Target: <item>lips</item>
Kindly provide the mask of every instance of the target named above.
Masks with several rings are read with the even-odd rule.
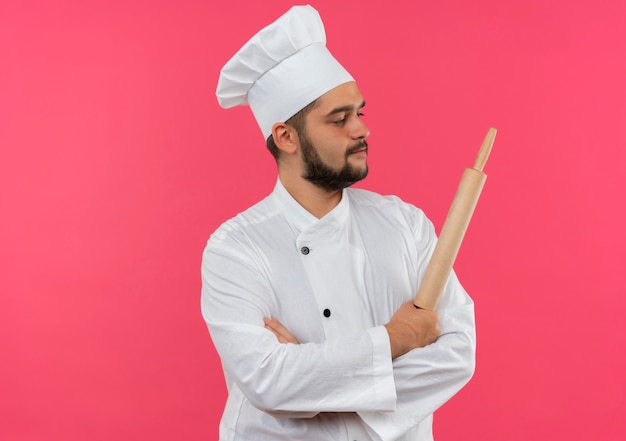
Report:
[[[348,149],[346,153],[347,155],[351,155],[357,153],[363,152],[367,153],[368,151],[368,145],[366,141],[361,141],[356,145]]]
[[[364,152],[367,153],[368,148],[363,148],[353,151],[352,151],[348,154],[351,155],[356,154]]]

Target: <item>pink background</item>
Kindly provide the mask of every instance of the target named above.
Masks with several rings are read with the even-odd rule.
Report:
[[[0,440],[215,440],[225,392],[220,366],[199,311],[201,252],[210,233],[222,222],[272,191],[276,168],[248,109],[221,110],[213,97],[219,69],[250,35],[288,9],[288,1],[3,1],[0,10]],[[556,1],[522,0],[342,2],[323,0],[312,2],[325,19],[330,49],[356,77],[367,102],[366,120],[370,128],[370,175],[360,186],[397,195],[423,208],[440,228],[463,168],[471,165],[487,128],[497,126],[499,133],[487,169],[489,179],[455,268],[476,303],[478,326],[478,367],[473,381],[437,413],[435,428],[437,440],[626,440],[626,303],[624,294],[626,154],[626,11],[623,0]]]

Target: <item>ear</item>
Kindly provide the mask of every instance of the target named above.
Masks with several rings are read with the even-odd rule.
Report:
[[[299,148],[299,139],[296,131],[293,127],[282,122],[278,122],[273,125],[272,130],[272,135],[275,143],[278,148],[279,149],[287,154],[293,154]]]

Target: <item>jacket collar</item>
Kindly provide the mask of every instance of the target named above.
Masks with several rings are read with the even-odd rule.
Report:
[[[291,227],[299,233],[306,232],[329,233],[340,228],[345,222],[349,213],[349,205],[348,190],[344,188],[341,200],[338,205],[322,218],[318,219],[301,206],[289,193],[285,188],[279,179],[278,179],[271,197]]]

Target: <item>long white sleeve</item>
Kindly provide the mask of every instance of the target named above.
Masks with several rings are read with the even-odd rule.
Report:
[[[461,285],[454,271],[452,271],[446,284],[437,309],[440,318],[441,334],[436,342],[424,348],[416,349],[393,361],[393,366],[397,397],[397,409],[392,412],[359,412],[360,416],[381,440],[394,440],[429,416],[464,386],[474,373],[476,343],[474,309],[474,304]],[[422,279],[437,241],[434,227],[421,211],[409,205],[403,205],[402,210],[410,227],[418,250],[416,266],[418,280]]]
[[[394,410],[396,398],[389,352],[389,342],[383,326],[350,336],[315,342],[311,341],[299,345],[280,344],[272,333],[264,328],[263,317],[280,314],[276,298],[267,282],[248,257],[221,243],[214,247],[211,243],[205,250],[202,269],[203,280],[202,311],[225,369],[254,406],[265,411],[276,412],[305,412],[304,416],[313,415],[319,412],[335,412],[365,410]],[[321,330],[321,324],[317,318],[317,308],[308,309],[305,303],[290,312],[287,323],[293,322],[295,317],[310,329],[314,326]],[[288,315],[283,307],[283,315]]]
[[[467,297],[465,303],[439,308],[440,322],[442,333],[436,342],[424,348],[416,349],[393,361],[393,366],[397,397],[397,406],[394,412],[358,412],[362,419],[382,440],[394,440],[429,416],[456,393],[470,380],[475,368],[475,347],[474,310],[472,301]],[[461,290],[456,293],[446,293],[447,296],[459,296],[463,292],[453,273],[448,284],[447,290]]]

